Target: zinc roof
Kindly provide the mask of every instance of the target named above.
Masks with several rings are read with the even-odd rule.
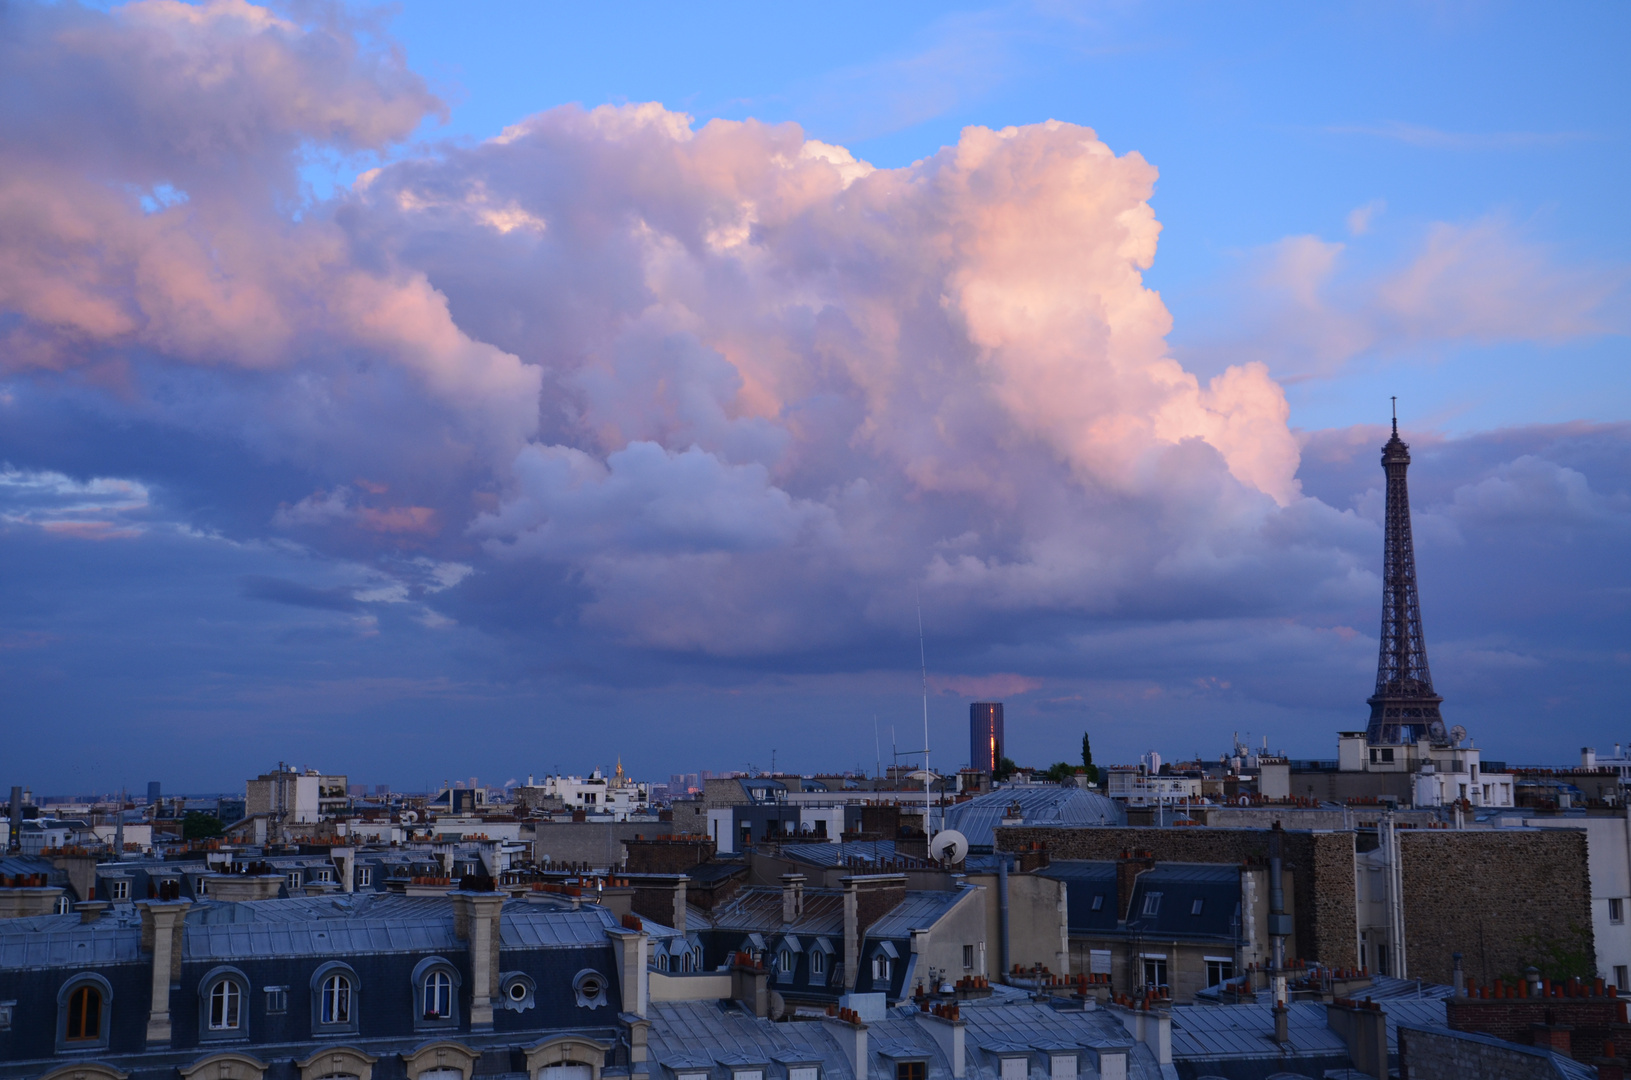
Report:
[[[1017,803],[1025,825],[1112,825],[1125,823],[1125,812],[1113,799],[1078,788],[1049,785],[1026,785],[1000,788],[946,809],[946,825],[965,834],[972,848],[993,848],[995,841],[995,830],[1008,815],[1010,807]]]

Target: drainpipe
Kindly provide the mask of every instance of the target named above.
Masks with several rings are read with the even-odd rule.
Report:
[[[1011,967],[1010,952],[1008,865],[1008,855],[1004,855],[999,863],[998,880],[998,896],[1000,927],[1000,968],[1002,979],[1006,982]]]
[[[1286,974],[1284,969],[1285,957],[1285,939],[1291,928],[1291,918],[1285,913],[1282,874],[1282,831],[1279,822],[1275,822],[1270,835],[1270,904],[1269,927],[1271,942],[1271,981],[1276,1041],[1282,1044],[1289,1042]]]

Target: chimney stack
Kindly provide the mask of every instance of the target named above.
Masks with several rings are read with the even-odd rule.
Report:
[[[804,875],[793,873],[786,873],[781,876],[782,890],[782,923],[791,923],[796,921],[802,916],[803,889],[806,879]]]
[[[1117,892],[1117,919],[1125,923],[1130,917],[1130,908],[1137,876],[1147,870],[1153,869],[1155,862],[1153,855],[1146,851],[1124,851],[1117,862],[1116,870]]]

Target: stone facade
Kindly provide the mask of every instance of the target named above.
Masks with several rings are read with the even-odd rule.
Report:
[[[1595,963],[1586,834],[1575,830],[1502,829],[1498,830],[1401,830],[1406,955],[1408,976],[1446,984],[1453,978],[1453,953],[1462,953],[1465,975],[1481,984],[1502,978],[1518,978],[1531,963],[1546,969],[1550,947],[1582,950],[1586,966]]]
[[[1398,1029],[1399,1047],[1399,1075],[1402,1080],[1466,1080],[1471,1077],[1486,1080],[1554,1080],[1561,1075],[1551,1056],[1543,1051],[1525,1046],[1505,1044],[1438,1030],[1426,1030],[1402,1026]]]

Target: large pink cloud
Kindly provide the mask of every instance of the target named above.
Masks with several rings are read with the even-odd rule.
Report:
[[[266,507],[267,528],[332,551],[430,549],[507,574],[567,575],[581,590],[582,619],[630,642],[739,655],[831,647],[904,622],[919,591],[944,625],[975,625],[983,612],[1111,612],[1171,607],[1175,597],[1245,598],[1261,576],[1339,592],[1352,588],[1339,513],[1301,496],[1284,394],[1259,363],[1232,367],[1204,383],[1167,353],[1168,310],[1143,278],[1156,256],[1155,168],[1071,123],[965,131],[957,144],[903,169],[877,169],[789,124],[692,120],[657,104],[543,111],[488,141],[384,161],[328,203],[301,192],[299,167],[313,149],[378,158],[441,108],[399,55],[335,15],[298,22],[234,0],[195,6],[147,0],[104,13],[28,6],[9,8],[0,61],[7,98],[51,103],[0,113],[0,307],[10,313],[0,374],[50,387],[90,379],[133,415],[238,442],[310,475],[307,490]],[[1323,537],[1281,554],[1285,532]]]

